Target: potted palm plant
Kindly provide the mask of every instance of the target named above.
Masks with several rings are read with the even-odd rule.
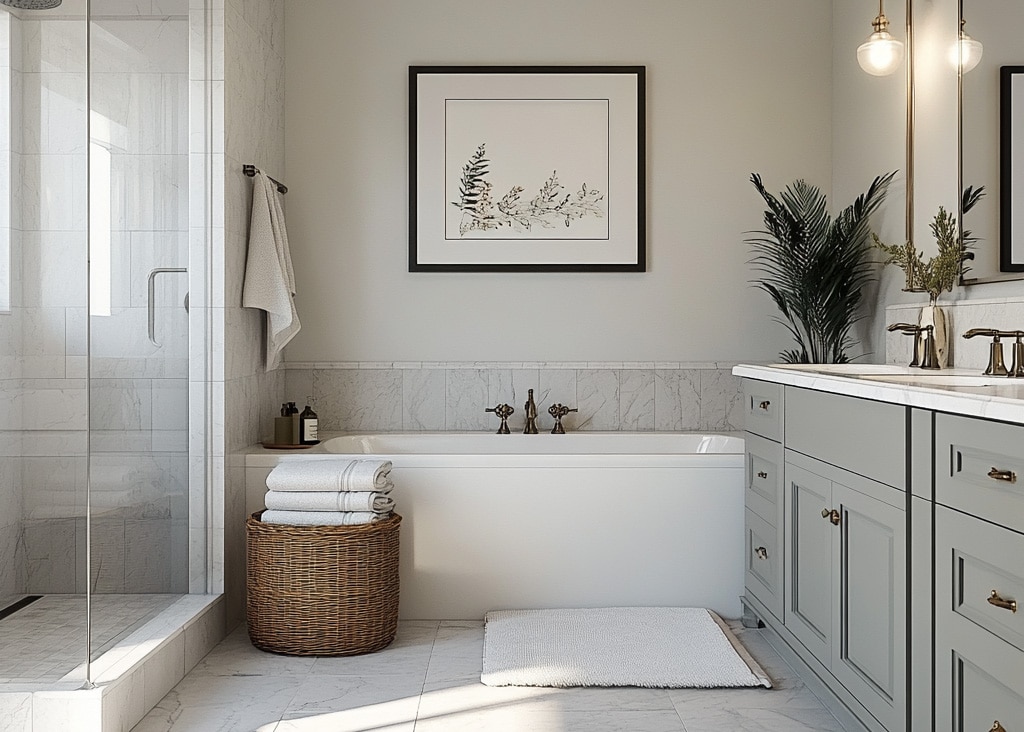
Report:
[[[784,363],[848,363],[851,359],[848,351],[854,344],[851,327],[864,316],[860,311],[863,287],[874,278],[874,269],[869,257],[872,245],[869,219],[882,203],[896,171],[875,178],[866,192],[833,218],[829,215],[826,196],[816,187],[798,179],[777,196],[766,191],[760,175],[754,173],[750,180],[769,208],[764,211],[764,230],[746,242],[752,246],[755,256],[750,262],[761,277],[754,284],[772,298],[782,316],[776,319],[788,328],[797,346],[781,352],[780,357]]]

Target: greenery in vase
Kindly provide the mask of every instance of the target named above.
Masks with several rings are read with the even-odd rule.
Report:
[[[929,227],[936,241],[938,253],[927,261],[923,260],[923,254],[909,241],[901,245],[891,245],[883,243],[876,234],[872,233],[873,245],[884,253],[887,257],[883,264],[894,264],[903,271],[906,279],[905,291],[927,292],[932,305],[943,292],[951,291],[961,277],[970,270],[965,263],[974,257],[970,250],[978,239],[965,229],[962,237],[957,235],[957,217],[940,206]],[[976,189],[969,187],[962,193],[962,211],[967,214],[984,195],[984,185]]]
[[[752,174],[751,181],[768,206],[764,213],[764,231],[755,232],[759,237],[747,240],[756,254],[750,263],[763,276],[755,284],[772,298],[782,315],[777,320],[788,328],[798,347],[779,353],[782,361],[788,363],[846,363],[851,361],[847,351],[855,342],[850,333],[854,324],[864,316],[860,312],[863,287],[873,279],[873,267],[868,255],[871,249],[869,218],[884,200],[894,172],[875,178],[868,190],[832,219],[828,213],[826,196],[816,187],[797,179],[777,197],[766,191],[759,174]]]

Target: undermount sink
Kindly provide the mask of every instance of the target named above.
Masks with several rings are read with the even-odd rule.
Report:
[[[890,383],[913,384],[923,386],[943,386],[984,387],[1002,385],[1014,385],[1024,382],[1004,377],[998,377],[979,375],[952,375],[935,372],[922,371],[916,374],[865,374],[855,375],[855,378]]]

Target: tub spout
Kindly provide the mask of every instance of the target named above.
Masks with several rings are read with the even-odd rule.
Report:
[[[526,424],[524,428],[523,434],[539,434],[536,423],[537,415],[537,409],[534,400],[534,389],[528,389],[528,399],[525,405],[525,412]]]

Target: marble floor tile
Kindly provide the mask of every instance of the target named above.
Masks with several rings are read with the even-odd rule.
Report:
[[[734,732],[843,732],[843,728],[829,712],[819,705],[816,709],[737,709],[695,710],[692,714],[677,708],[686,732],[719,732],[724,729]]]
[[[264,653],[253,648],[243,627],[229,635],[135,728],[137,732],[505,732],[691,732],[730,730],[749,732],[843,732],[840,725],[757,631],[734,628],[747,648],[774,680],[775,689],[689,689],[489,687],[479,683],[483,648],[482,621],[402,621],[394,644],[379,652],[362,656],[308,659]]]

